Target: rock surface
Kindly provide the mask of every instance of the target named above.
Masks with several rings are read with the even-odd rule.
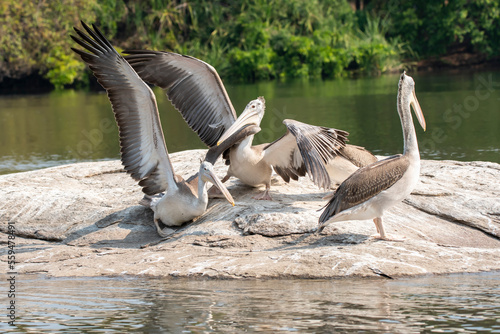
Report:
[[[319,236],[313,233],[325,201],[321,198],[329,193],[317,189],[308,178],[288,184],[274,176],[271,191],[272,201],[257,201],[250,198],[263,190],[247,187],[234,178],[226,183],[237,203],[235,207],[222,200],[212,200],[206,213],[193,222],[185,224],[164,240],[157,235],[150,210],[137,204],[142,197],[141,188],[122,170],[119,160],[68,165],[0,177],[0,222],[1,262],[7,262],[7,231],[9,222],[16,227],[16,270],[20,273],[44,273],[50,276],[134,275],[230,278],[327,278],[351,276],[373,276],[384,274],[392,277],[412,275],[500,270],[500,164],[484,162],[423,161],[420,182],[410,197],[386,213],[384,223],[387,232],[406,237],[402,242],[377,241],[369,237],[377,231],[372,221],[356,221],[331,224]],[[205,150],[172,153],[172,162],[177,173],[186,177],[196,173]],[[224,176],[226,167],[220,162],[215,166],[220,177]]]

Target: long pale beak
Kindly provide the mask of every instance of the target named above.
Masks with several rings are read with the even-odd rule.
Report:
[[[231,195],[227,189],[214,172],[215,171],[209,170],[207,176],[210,182],[212,182],[221,192],[232,206],[236,206],[234,200]]]
[[[260,124],[260,117],[258,112],[256,108],[246,108],[243,112],[238,118],[224,133],[219,139],[216,145],[219,145],[237,131],[244,126],[253,124],[259,126]]]
[[[426,122],[422,111],[418,101],[416,97],[415,90],[413,90],[413,93],[411,98],[410,103],[413,107],[415,114],[417,117],[418,121],[424,130],[425,132],[426,128]]]

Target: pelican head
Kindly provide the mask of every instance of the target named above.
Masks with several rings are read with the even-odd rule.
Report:
[[[209,162],[205,161],[201,163],[199,173],[200,177],[203,182],[210,182],[216,186],[230,203],[234,206],[235,205],[234,200],[231,195],[227,189],[217,176],[213,169],[213,165]]]
[[[408,76],[405,71],[404,71],[400,78],[399,85],[399,93],[403,99],[405,105],[404,107],[408,106],[412,106],[419,123],[420,123],[425,132],[426,128],[426,124],[424,116],[418,101],[416,97],[415,90],[415,83],[412,77]]]
[[[242,113],[238,118],[225,132],[219,139],[217,146],[233,134],[244,126],[253,125],[259,126],[261,122],[264,115],[265,109],[265,101],[264,97],[258,97],[258,98],[249,102],[246,107]]]

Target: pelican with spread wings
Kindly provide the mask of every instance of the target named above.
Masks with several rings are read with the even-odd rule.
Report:
[[[217,72],[212,66],[196,58],[175,53],[143,50],[126,50],[126,59],[144,81],[162,88],[173,105],[181,114],[190,127],[208,147],[215,147],[246,127],[259,127],[265,111],[265,101],[263,97],[250,101],[241,115],[237,118],[233,105]],[[246,184],[254,187],[265,185],[265,192],[254,197],[256,199],[271,200],[269,193],[272,172],[273,170],[287,182],[309,174],[314,183],[321,188],[329,188],[331,183],[326,164],[335,158],[346,145],[347,132],[340,130],[306,124],[293,120],[284,120],[287,131],[281,138],[269,144],[252,145],[254,134],[250,134],[245,138],[234,143],[223,155],[229,167],[227,174],[221,181],[225,182],[232,176],[236,177]]]
[[[186,181],[179,175],[175,173],[169,157],[159,117],[155,95],[149,87],[137,74],[129,64],[113,47],[94,24],[92,29],[82,22],[83,26],[87,34],[76,28],[74,29],[79,37],[71,36],[73,40],[87,51],[72,48],[87,64],[108,94],[119,130],[122,164],[133,179],[138,181],[154,214],[154,220],[158,233],[162,236],[167,236],[159,226],[159,221],[168,226],[177,226],[205,213],[208,201],[206,182],[211,182],[218,188],[229,202],[234,206],[233,198],[214,172],[213,163],[225,148],[224,143],[221,148],[215,148],[209,151],[207,158],[200,165],[199,173]],[[244,136],[255,131],[255,127],[245,127]],[[161,193],[165,194],[157,199],[149,196]],[[241,132],[231,138],[232,142],[237,141]]]

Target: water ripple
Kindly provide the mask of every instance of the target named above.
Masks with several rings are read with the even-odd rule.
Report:
[[[260,332],[264,333],[287,332],[314,333],[339,331],[344,332],[421,332],[425,333],[476,332],[500,333],[500,273],[459,275],[392,280],[366,280],[354,279],[319,281],[301,280],[236,281],[103,278],[49,279],[39,276],[21,276],[18,281],[17,307],[18,313],[17,326],[15,330],[4,323],[0,325],[0,330],[22,333],[73,333],[90,332],[210,333]]]

